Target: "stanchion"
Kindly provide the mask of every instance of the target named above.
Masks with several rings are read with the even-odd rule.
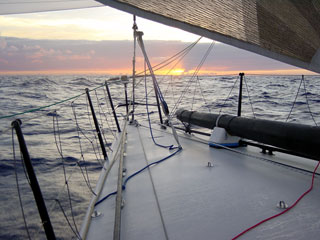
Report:
[[[94,123],[98,137],[100,144],[103,155],[105,160],[109,160],[108,159],[105,147],[101,133],[98,121],[96,117],[95,113],[88,88],[85,89],[86,92],[90,107]]]
[[[20,149],[26,169],[27,174],[30,181],[30,185],[35,199],[40,216],[45,232],[46,236],[48,240],[54,240],[56,239],[50,219],[47,210],[42,194],[41,190],[36,177],[31,161],[25,141],[23,135],[21,128],[21,124],[22,124],[21,120],[17,119],[18,120],[13,121],[11,125],[15,129],[17,136],[20,148]]]
[[[118,120],[114,107],[110,91],[106,80],[105,83],[105,84],[109,100],[113,115],[117,126],[118,132],[121,132],[121,130],[119,125]]]

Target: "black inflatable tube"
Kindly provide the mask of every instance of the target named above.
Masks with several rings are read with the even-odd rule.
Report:
[[[190,111],[179,109],[175,114],[180,121],[192,124],[211,129],[215,127],[217,122],[219,128],[220,127],[225,128],[228,133],[232,135],[270,145],[289,150],[303,155],[312,159],[320,160],[320,127],[291,123],[290,123],[259,119],[252,119],[227,115],[222,115]]]

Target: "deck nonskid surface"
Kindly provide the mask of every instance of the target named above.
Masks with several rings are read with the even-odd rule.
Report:
[[[123,194],[125,202],[121,215],[121,239],[181,239],[230,239],[245,229],[264,219],[280,212],[276,205],[283,199],[289,206],[304,192],[309,188],[311,181],[311,175],[272,163],[255,159],[242,154],[231,152],[227,150],[211,148],[205,144],[180,137],[183,150],[171,158],[144,171],[129,181]],[[314,190],[308,195],[291,211],[247,233],[243,239],[314,239],[318,237],[320,227],[319,188],[319,179],[316,177]],[[128,126],[126,153],[124,165],[127,170],[125,178],[148,164],[167,156],[174,151],[156,146],[152,141],[148,128],[142,127]],[[112,238],[114,215],[115,196],[98,206],[104,217],[93,219],[89,232],[88,239],[101,239],[96,236],[102,234],[102,238],[107,239]],[[166,145],[176,144],[171,134],[159,131],[153,131],[157,142]],[[105,185],[104,193],[116,188],[113,180],[113,187]],[[117,166],[115,165],[111,178],[116,178]],[[250,148],[241,148],[241,152],[248,152]],[[212,163],[214,167],[208,167],[208,162]],[[100,229],[94,232],[91,229]]]

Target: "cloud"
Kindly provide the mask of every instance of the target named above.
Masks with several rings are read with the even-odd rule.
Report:
[[[101,70],[113,72],[113,73],[126,71],[129,75],[131,70],[133,51],[133,42],[125,40],[119,41],[60,40],[38,40],[4,37],[0,37],[0,55],[1,63],[7,64],[0,64],[0,71],[4,72],[11,71],[64,71],[73,70],[86,71]],[[263,70],[267,71],[289,69],[296,69],[294,67],[242,50],[222,44],[216,44],[202,67],[203,73],[212,73],[224,71],[256,71]],[[157,64],[170,57],[176,53],[187,47],[190,43],[175,41],[150,40],[145,42],[146,49],[150,60],[153,65]],[[209,47],[210,43],[200,43],[191,50],[189,54],[179,61],[165,67],[169,69],[175,65],[175,68],[183,69],[187,72],[191,72],[195,70]],[[137,46],[137,71],[143,70],[143,65],[144,59],[139,48]]]
[[[2,50],[6,48],[7,44],[5,38],[4,38],[0,36],[0,49]]]

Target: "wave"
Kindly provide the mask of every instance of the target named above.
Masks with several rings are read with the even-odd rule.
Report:
[[[82,77],[78,78],[76,78],[71,80],[70,83],[70,84],[80,86],[78,85],[82,86],[86,86],[88,87],[92,85],[92,84],[89,79]]]

